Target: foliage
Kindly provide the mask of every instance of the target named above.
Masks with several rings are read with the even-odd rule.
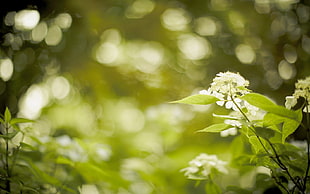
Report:
[[[283,193],[308,193],[310,190],[309,186],[310,152],[310,127],[309,112],[310,86],[309,77],[296,83],[296,89],[289,102],[286,103],[288,108],[278,105],[265,96],[251,91],[247,89],[248,83],[243,77],[236,73],[227,72],[217,74],[217,78],[214,78],[210,88],[201,92],[199,96],[199,102],[204,102],[205,106],[214,102],[213,99],[217,98],[216,103],[228,109],[233,109],[225,118],[224,123],[220,123],[214,124],[198,132],[217,133],[232,129],[238,130],[238,135],[242,136],[246,143],[251,145],[252,151],[234,157],[233,161],[237,161],[246,156],[246,160],[239,162],[239,168],[242,169],[244,165],[253,165],[257,167],[264,167],[270,170],[269,175],[265,175],[265,179],[273,179],[274,182]],[[188,178],[197,180],[206,179],[210,181],[214,184],[211,177],[216,175],[210,169],[218,169],[219,172],[228,173],[222,169],[223,161],[219,164],[213,160],[209,160],[207,156],[201,159],[197,158],[190,162],[190,166],[182,170]],[[306,131],[306,149],[294,145],[295,139],[289,138],[299,127]],[[175,102],[173,103],[197,104],[197,94]],[[206,182],[206,193],[219,193],[212,187],[208,186],[209,182]],[[304,103],[295,110],[287,109],[295,106],[300,98]],[[237,187],[228,187],[227,190],[235,190]],[[257,180],[259,181],[261,174],[257,174]],[[195,176],[195,174],[202,174],[203,176]],[[232,120],[236,122],[228,122]],[[305,120],[305,124],[301,121]]]
[[[309,29],[309,13],[310,5],[308,1],[256,0],[245,1],[241,0],[197,0],[193,1],[177,0],[96,0],[84,1],[70,0],[56,1],[10,0],[1,8],[0,91],[0,112],[5,112],[7,106],[13,118],[27,118],[36,122],[16,124],[22,129],[12,140],[15,146],[22,145],[16,157],[23,167],[14,166],[14,171],[26,185],[41,193],[127,193],[140,194],[161,193],[178,194],[205,193],[206,189],[212,193],[228,191],[238,193],[262,192],[275,187],[269,176],[254,167],[248,137],[231,137],[242,132],[252,134],[243,126],[246,121],[240,121],[240,115],[227,115],[230,110],[215,106],[219,99],[226,98],[225,107],[236,108],[229,98],[219,95],[206,97],[204,93],[191,96],[193,106],[165,103],[200,90],[206,86],[217,72],[228,70],[238,72],[249,79],[253,91],[272,97],[276,104],[264,99],[265,110],[272,109],[277,112],[265,114],[264,122],[255,129],[262,140],[271,137],[281,144],[293,138],[305,139],[305,132],[300,126],[291,134],[298,122],[299,117],[276,105],[284,103],[284,97],[290,94],[296,80],[308,76],[310,46]],[[179,172],[191,158],[205,151],[211,157],[202,157],[219,164],[223,161],[232,161],[231,166],[243,165],[239,173],[225,166],[229,172],[224,177],[213,176],[212,181],[200,180],[200,184],[184,178]],[[263,148],[254,135],[250,143],[257,145],[253,151],[261,152]],[[248,94],[244,87],[249,83],[241,78],[237,90]],[[295,102],[296,94],[289,98],[298,108],[304,103],[301,99]],[[249,102],[261,96],[252,93],[246,97]],[[253,106],[253,113],[264,115],[264,111]],[[277,130],[286,131],[281,138]],[[252,114],[247,114],[256,125]],[[23,141],[15,138],[25,135]],[[242,99],[235,99],[238,104]],[[195,129],[202,129],[197,134]],[[212,103],[206,106],[198,105]]]

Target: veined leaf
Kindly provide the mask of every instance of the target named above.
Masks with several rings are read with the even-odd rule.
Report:
[[[301,121],[301,119],[299,115],[299,111],[296,111],[290,110],[282,106],[280,106],[271,101],[271,100],[263,95],[256,93],[248,93],[240,98],[257,107],[268,112],[288,118],[298,121]]]
[[[199,132],[211,132],[215,133],[220,132],[231,127],[231,125],[223,123],[218,123],[220,124],[214,124],[208,127],[198,131]]]
[[[262,144],[260,143],[262,142],[264,145],[265,147],[265,139],[264,141],[261,137],[260,140],[262,141],[260,142],[256,136],[250,136],[249,139],[249,141],[253,148],[256,154],[257,153],[264,152],[264,149]]]
[[[183,99],[171,102],[172,103],[176,103],[189,104],[206,105],[214,103],[217,101],[221,100],[215,97],[210,95],[198,94],[196,95],[194,95],[183,98]]]
[[[289,119],[285,119],[282,127],[282,142],[284,143],[287,137],[293,133],[298,127],[300,124],[301,123],[294,120]]]
[[[276,105],[275,103],[268,98],[263,95],[256,93],[248,93],[241,97],[240,98],[245,100],[251,104],[256,106],[259,107],[271,106]]]
[[[283,122],[284,122],[285,119],[282,117],[278,115],[272,113],[269,113],[265,114],[265,115],[263,119],[263,124],[266,128],[267,127],[274,125],[277,125]]]
[[[257,135],[265,139],[269,139],[275,135],[275,131],[269,128],[265,127],[255,127],[255,131]]]

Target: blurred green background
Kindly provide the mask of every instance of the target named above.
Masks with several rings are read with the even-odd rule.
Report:
[[[293,94],[295,80],[308,76],[310,72],[309,58],[310,50],[310,1],[284,0],[133,0],[108,0],[20,1],[14,0],[1,7],[0,94],[1,112],[8,106],[14,115],[36,120],[27,133],[26,142],[37,147],[41,157],[33,157],[33,161],[39,168],[44,169],[76,192],[87,193],[136,193],[140,194],[157,193],[181,194],[190,193],[203,193],[203,184],[196,186],[195,181],[187,180],[180,171],[194,157],[200,153],[218,154],[219,158],[229,161],[235,151],[230,146],[233,137],[222,138],[216,134],[200,134],[194,132],[218,121],[211,113],[222,114],[224,110],[215,106],[193,106],[168,103],[208,88],[216,73],[227,71],[238,72],[250,82],[250,89],[268,96],[283,106],[286,96]],[[251,187],[251,181],[231,169],[232,173],[221,180],[223,187],[230,184],[237,184],[247,187]],[[55,171],[52,164],[58,164]]]

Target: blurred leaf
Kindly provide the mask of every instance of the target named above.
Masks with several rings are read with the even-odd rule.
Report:
[[[43,181],[43,183],[47,183],[55,186],[59,188],[64,189],[69,192],[71,193],[75,193],[75,191],[68,187],[64,185],[65,184],[58,179],[57,178],[50,175],[40,169],[36,164],[32,162],[30,158],[23,157],[23,158],[27,163],[29,165],[29,169],[31,170],[33,174],[37,176],[38,179]]]
[[[215,194],[220,194],[222,193],[220,187],[212,181],[207,181],[205,187],[205,189],[206,193]]]
[[[229,193],[236,194],[252,194],[252,192],[242,188],[235,186],[227,186],[226,191],[229,191]]]
[[[15,131],[12,132],[5,135],[0,135],[0,137],[4,138],[5,139],[10,140],[15,137],[18,133],[19,132],[15,130]]]
[[[59,156],[56,160],[56,163],[59,164],[65,164],[70,166],[74,166],[74,162],[73,162],[70,160],[64,157]]]
[[[231,127],[231,125],[223,123],[218,123],[220,124],[214,124],[208,127],[198,131],[196,132],[211,132],[215,133],[220,132]]]
[[[243,154],[244,154],[244,140],[243,142],[242,136],[239,136],[235,137],[230,145],[230,147],[231,151],[230,151],[234,159],[235,158],[236,158]]]
[[[40,194],[40,192],[33,188],[26,186],[23,185],[21,189],[21,190],[26,192],[27,193],[31,192],[32,193],[36,193]],[[27,192],[28,191],[30,192]]]
[[[13,118],[10,122],[11,125],[14,125],[19,123],[23,123],[34,122],[33,120],[22,118]]]
[[[194,95],[183,98],[183,99],[171,102],[172,103],[176,103],[189,104],[206,105],[214,103],[217,101],[221,100],[215,97],[210,95],[198,94],[196,95]]]
[[[23,149],[28,148],[29,148],[29,149],[34,151],[35,150],[39,150],[37,148],[29,144],[22,142],[20,142],[20,146],[21,145]]]
[[[4,117],[4,121],[7,123],[9,123],[11,119],[11,114],[8,108],[9,107],[6,107]]]

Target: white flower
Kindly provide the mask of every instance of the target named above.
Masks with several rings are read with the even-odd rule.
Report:
[[[305,99],[307,104],[305,106],[303,110],[305,112],[310,112],[310,103],[309,105],[310,99],[310,76],[305,79],[301,80],[298,80],[296,84],[295,82],[295,90],[293,94],[293,96],[288,96],[287,95],[285,104],[286,108],[290,109],[296,105],[297,104],[297,100],[301,97]]]
[[[228,171],[225,166],[228,163],[218,159],[216,155],[208,155],[204,153],[202,153],[189,162],[189,166],[180,171],[185,173],[183,174],[189,178],[189,179],[193,179],[200,180],[207,179],[208,177],[214,170],[221,173],[228,173]]]
[[[220,132],[220,136],[222,137],[226,137],[230,135],[233,136],[237,135],[237,131],[238,132],[236,127],[232,127],[232,128],[227,129]]]
[[[233,73],[228,71],[224,73],[222,72],[218,73],[216,77],[214,78],[210,88],[211,92],[217,92],[222,94],[226,96],[234,96],[232,97],[243,95],[249,92],[247,88],[245,88],[249,86],[249,81],[244,79],[239,73]]]
[[[293,96],[286,96],[285,106],[287,109],[291,109],[293,107],[297,104],[297,99]]]
[[[242,127],[242,123],[241,125],[240,121],[236,120],[227,119],[223,122],[226,124],[228,124],[235,127],[240,128]]]

